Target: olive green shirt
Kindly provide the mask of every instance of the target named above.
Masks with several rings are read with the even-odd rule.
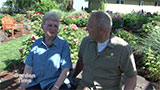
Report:
[[[107,90],[121,90],[122,88],[121,82],[122,83],[121,79],[123,72],[128,78],[137,74],[134,57],[132,52],[131,48],[127,42],[120,38],[115,36],[111,36],[111,38],[108,44],[105,49],[104,49],[99,53],[98,54],[97,47],[97,43],[89,38],[90,37],[85,37],[82,41],[79,52],[78,57],[83,60],[83,64],[84,64],[83,68],[82,79],[80,82],[80,86],[85,87],[86,87],[98,90],[98,89]]]

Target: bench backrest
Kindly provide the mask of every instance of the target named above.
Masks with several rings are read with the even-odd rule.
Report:
[[[13,26],[15,26],[15,22],[14,19],[8,16],[5,16],[5,17],[1,19],[1,23],[3,28],[8,29],[9,29]]]

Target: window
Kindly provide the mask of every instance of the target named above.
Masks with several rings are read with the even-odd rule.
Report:
[[[139,4],[141,6],[145,5],[144,4],[144,1],[140,1]]]

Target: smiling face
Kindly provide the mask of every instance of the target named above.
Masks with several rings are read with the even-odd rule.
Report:
[[[55,38],[58,33],[59,27],[59,22],[52,20],[46,20],[44,24],[43,23],[42,28],[45,34],[45,37],[51,38]]]

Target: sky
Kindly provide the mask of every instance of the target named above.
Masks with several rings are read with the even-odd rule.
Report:
[[[73,3],[73,8],[77,10],[76,11],[82,10],[81,9],[83,5],[83,8],[88,7],[88,2],[85,2],[85,0],[74,0]]]
[[[73,3],[73,8],[77,10],[76,11],[82,10],[81,9],[83,5],[83,8],[88,7],[88,2],[85,2],[85,0],[74,0]],[[0,0],[0,8],[1,8],[3,3],[7,1],[5,0]]]
[[[0,0],[0,8],[1,8],[3,3],[7,1],[5,0]]]

